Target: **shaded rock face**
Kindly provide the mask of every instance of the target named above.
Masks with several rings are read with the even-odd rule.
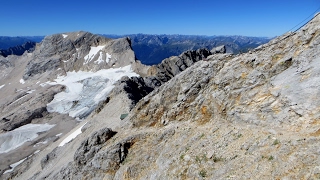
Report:
[[[211,52],[206,49],[198,49],[200,50],[188,51],[184,52],[179,56],[174,56],[163,60],[160,64],[152,66],[148,70],[148,76],[144,77],[134,77],[130,78],[126,77],[121,80],[116,86],[114,93],[118,94],[119,92],[124,91],[128,94],[129,99],[131,99],[132,103],[131,108],[133,108],[138,101],[145,96],[175,76],[188,68],[198,61],[202,60],[206,60],[207,57],[211,55]],[[230,56],[226,54],[225,56]]]
[[[158,77],[161,82],[166,82],[176,75],[192,65],[196,62],[200,60],[205,60],[205,58],[212,54],[211,53],[211,52],[206,49],[198,49],[200,50],[188,51],[187,51],[183,53],[179,56],[174,56],[166,59],[162,61],[159,65],[155,65],[150,68],[148,72],[149,77],[150,76],[154,76]]]

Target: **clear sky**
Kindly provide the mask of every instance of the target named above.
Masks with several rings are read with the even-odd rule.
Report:
[[[280,35],[288,31],[306,18],[320,8],[320,0],[207,0],[76,0],[0,0],[0,36],[15,36],[42,35],[83,30],[94,33],[107,34],[116,34],[120,35],[127,34],[143,33],[148,34],[175,34],[198,35],[236,35],[272,37]]]

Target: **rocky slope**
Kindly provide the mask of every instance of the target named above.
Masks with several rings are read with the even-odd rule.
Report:
[[[98,104],[94,111],[72,130],[54,141],[46,148],[27,157],[20,165],[16,166],[14,171],[3,175],[2,178],[25,179],[318,179],[320,175],[319,158],[320,134],[319,111],[320,103],[319,99],[320,27],[320,16],[318,15],[298,32],[286,34],[245,54],[234,56],[226,54],[212,54],[207,50],[193,51],[165,60],[164,64],[152,67],[145,73],[151,75],[137,78],[123,78],[115,84],[115,88],[108,94],[106,99]],[[138,95],[142,98],[132,109],[132,101],[128,92],[145,88],[150,76],[161,84],[145,97],[142,93]],[[40,75],[36,73],[30,75],[28,74],[27,82]],[[3,61],[3,66],[10,67],[11,61]],[[168,78],[160,82],[162,74],[168,74]],[[74,139],[66,143],[66,139]],[[21,77],[27,74],[21,72]],[[179,72],[186,65],[185,70]]]
[[[109,39],[86,32],[75,32],[73,33],[57,34],[46,37],[41,43],[37,44],[34,52],[30,53],[25,53],[21,56],[16,56],[10,55],[7,57],[0,56],[0,96],[1,100],[0,105],[0,159],[1,163],[0,168],[1,176],[5,171],[7,176],[12,171],[16,163],[44,149],[49,145],[67,133],[80,122],[75,120],[79,120],[85,118],[107,101],[107,96],[114,86],[115,82],[123,76],[139,76],[147,73],[147,68],[136,60],[134,52],[132,51],[129,39],[125,38],[114,40]]]

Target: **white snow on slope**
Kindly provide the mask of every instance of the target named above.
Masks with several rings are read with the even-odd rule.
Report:
[[[107,95],[114,87],[114,83],[119,80],[124,76],[140,76],[131,70],[131,64],[122,68],[113,68],[100,70],[96,72],[85,72],[81,71],[75,72],[67,72],[67,76],[59,76],[55,81],[47,84],[54,85],[58,84],[66,86],[66,91],[56,94],[51,102],[47,104],[47,108],[48,112],[56,112],[64,114],[69,114],[69,116],[82,118],[87,116],[93,111],[100,101],[105,100]]]
[[[95,47],[91,47],[89,54],[84,57],[85,61],[84,64],[87,64],[88,63],[95,57],[98,52],[102,50],[105,46],[99,46]]]
[[[27,141],[31,141],[37,137],[39,137],[37,133],[47,131],[56,125],[44,124],[28,124],[23,126],[22,126],[12,131],[1,134],[0,135],[0,145],[1,143],[0,150],[0,154],[8,152],[22,145]]]
[[[98,58],[95,62],[95,63],[99,64],[105,61],[101,58],[103,58],[103,54],[101,50],[100,53],[100,54]]]
[[[107,64],[110,60],[111,58],[111,55],[107,53],[106,54],[106,62]]]
[[[103,54],[100,50],[100,54],[98,58],[94,63],[99,64],[104,62],[103,58]],[[107,64],[110,60],[112,56],[110,54],[106,53],[106,59],[105,60]]]
[[[27,159],[27,157],[17,162],[10,165],[10,167],[11,169],[5,171],[3,174],[9,173],[13,171],[15,167],[22,163],[23,162]]]
[[[4,87],[6,85],[4,84],[0,86],[0,89]]]
[[[37,90],[30,90],[25,93],[30,94],[34,92],[35,91]]]
[[[21,78],[19,82],[22,84],[25,84],[25,81],[22,79]]]
[[[63,38],[65,38],[69,36],[65,34],[62,34]]]
[[[59,145],[59,147],[63,146],[75,138],[80,134],[83,132],[81,130],[82,128],[86,123],[84,124],[75,131],[72,133],[62,141]]]

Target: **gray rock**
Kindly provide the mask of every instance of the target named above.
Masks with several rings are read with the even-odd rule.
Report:
[[[117,133],[108,128],[104,128],[94,133],[87,139],[82,142],[81,145],[76,152],[74,156],[74,160],[77,166],[80,167],[86,165],[88,161],[89,162],[108,140],[116,134]]]
[[[112,67],[121,67],[137,63],[134,53],[131,48],[131,43],[129,38],[125,38],[113,40],[86,32],[77,32],[62,34],[57,34],[46,36],[40,44],[38,44],[32,56],[32,61],[29,62],[26,68],[23,78],[26,80],[31,77],[42,74],[46,72],[50,72],[60,68],[65,72],[70,71],[78,71],[80,70],[85,71],[89,70],[93,71],[97,71],[101,69],[106,69]],[[98,53],[91,57],[87,56],[89,53],[92,47],[97,47],[101,46],[100,54]],[[103,61],[96,62],[101,57]],[[108,60],[107,54],[112,55]]]
[[[214,48],[210,51],[212,54],[221,53],[223,54],[226,53],[226,46],[224,45],[222,45]]]

